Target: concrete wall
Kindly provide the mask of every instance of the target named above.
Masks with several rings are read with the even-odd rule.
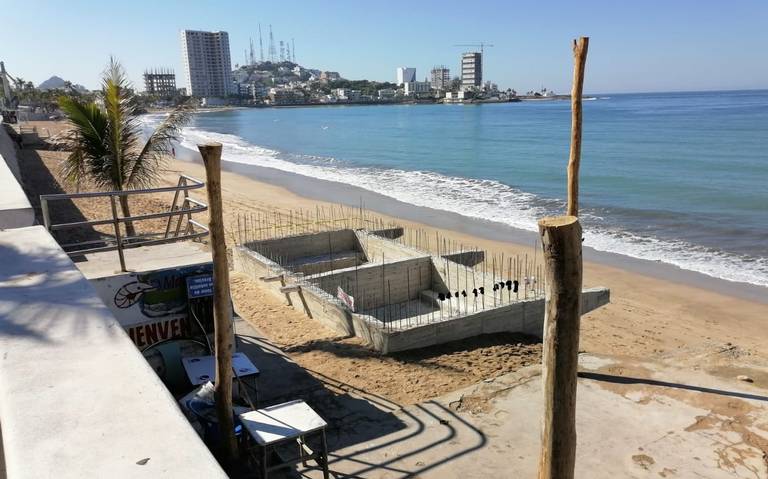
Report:
[[[245,274],[255,281],[259,283],[274,296],[283,300],[296,309],[302,311],[310,317],[341,334],[348,335],[354,334],[354,329],[350,312],[337,300],[332,296],[316,288],[303,287],[300,292],[284,293],[279,290],[286,285],[295,284],[296,278],[273,262],[246,247],[240,246],[232,249],[233,266],[234,270]],[[264,281],[260,278],[271,277],[281,272],[285,274],[282,281]]]
[[[486,252],[478,250],[476,251],[469,251],[454,253],[447,254],[441,256],[455,263],[469,267],[473,267],[480,263],[484,261],[485,253]]]
[[[21,185],[21,173],[16,154],[15,148],[11,139],[4,127],[0,126],[0,229],[18,228],[35,224],[34,210],[29,201]]]
[[[274,296],[284,300],[293,307],[342,335],[353,335],[364,339],[374,350],[381,351],[385,346],[385,341],[380,322],[368,316],[353,313],[335,298],[335,285],[333,295],[316,287],[303,285],[300,292],[283,293],[279,290],[285,285],[295,284],[296,278],[286,274],[283,281],[273,281],[265,282],[259,278],[272,277],[279,270],[279,266],[253,251],[245,247],[237,247],[232,250],[233,265],[234,270],[245,274],[253,280],[258,282]],[[409,261],[407,265],[397,265],[401,268],[413,267],[420,262],[428,261],[430,258],[423,258],[415,262]],[[367,268],[372,271],[382,266]],[[340,273],[344,275],[350,271]],[[397,294],[403,293],[398,290]]]
[[[6,470],[9,478],[72,478],[95,477],[123,478],[190,477],[227,477],[179,409],[176,402],[85,278],[41,225],[0,232],[0,336],[0,349],[4,353],[0,365],[0,423]]]
[[[384,354],[429,346],[463,339],[484,334],[492,334],[502,332],[524,333],[541,338],[543,334],[545,299],[532,299],[517,302],[462,317],[420,326],[402,331],[379,331],[379,350]],[[582,315],[610,302],[610,291],[605,288],[593,288],[582,291]]]
[[[353,230],[339,230],[333,231],[309,234],[266,240],[249,242],[246,246],[266,256],[270,256],[274,258],[280,257],[292,261],[302,258],[319,257],[326,256],[333,252],[337,253],[355,251],[363,251]]]
[[[386,262],[403,259],[421,257],[427,256],[429,254],[400,244],[395,241],[379,237],[379,236],[361,231],[357,233],[366,252],[369,261],[372,262],[382,263],[382,258]]]
[[[393,239],[401,238],[404,234],[404,227],[393,227],[395,228],[390,228],[371,231],[370,234],[384,238]]]
[[[365,255],[361,252],[355,252],[351,253],[347,252],[346,253],[337,255],[332,258],[318,260],[305,258],[296,262],[285,265],[286,268],[294,272],[303,274],[306,276],[320,274],[337,269],[341,269],[361,265],[365,263]]]
[[[356,268],[349,268],[308,278],[312,282],[318,281],[319,287],[330,294],[335,295],[337,286],[341,286],[346,292],[356,297],[356,301],[364,309],[375,308],[388,303],[398,303],[418,298],[421,291],[432,288],[432,279],[433,271],[431,259],[426,257],[390,262],[383,264],[366,265]]]

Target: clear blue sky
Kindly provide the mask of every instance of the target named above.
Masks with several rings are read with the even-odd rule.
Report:
[[[560,93],[569,90],[572,67],[570,41],[580,35],[591,36],[585,91],[598,93],[654,91],[768,88],[768,0],[717,1],[713,0],[573,1],[526,2],[489,0],[475,2],[417,0],[380,2],[299,0],[267,2],[257,1],[79,1],[0,0],[3,21],[0,54],[11,74],[38,83],[54,74],[92,89],[98,87],[98,76],[112,54],[121,60],[140,90],[143,69],[153,67],[173,67],[182,87],[179,32],[182,28],[229,31],[233,63],[241,63],[251,35],[257,43],[257,23],[261,22],[266,48],[268,24],[272,24],[276,41],[295,39],[297,62],[307,67],[339,71],[347,79],[394,80],[396,66],[416,66],[418,79],[423,79],[434,64],[447,64],[455,75],[462,49],[452,45],[483,40],[496,45],[486,51],[485,77],[503,87],[525,91],[545,86]]]

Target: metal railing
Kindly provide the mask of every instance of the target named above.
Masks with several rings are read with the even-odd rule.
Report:
[[[44,225],[48,231],[54,231],[104,225],[113,225],[114,237],[103,237],[97,240],[80,241],[61,245],[70,257],[105,251],[117,251],[122,271],[127,271],[123,249],[197,239],[208,236],[208,227],[192,219],[193,214],[208,210],[207,204],[190,197],[188,191],[203,188],[205,183],[193,177],[181,175],[176,186],[134,190],[40,195],[40,201]],[[63,223],[51,223],[49,201],[67,200],[109,197],[112,218]],[[117,199],[134,195],[163,193],[174,192],[173,201],[168,211],[124,217],[118,216]],[[153,233],[130,236],[123,236],[120,225],[161,218],[167,218],[164,232]],[[186,217],[186,227],[181,229]]]

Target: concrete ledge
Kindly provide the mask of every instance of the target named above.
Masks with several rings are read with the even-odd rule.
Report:
[[[21,175],[13,143],[4,128],[0,127],[0,229],[6,229],[30,226],[35,223],[35,216],[34,211],[20,183]]]
[[[174,400],[91,286],[41,225],[0,232],[0,346],[0,424],[8,478],[159,477],[227,477],[179,410]]]

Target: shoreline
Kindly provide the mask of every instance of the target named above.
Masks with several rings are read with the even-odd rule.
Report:
[[[764,288],[747,286],[680,270],[675,267],[662,268],[656,263],[644,261],[629,261],[618,255],[602,255],[585,250],[583,287],[610,287],[611,303],[581,317],[580,351],[620,358],[640,358],[669,361],[686,368],[706,368],[726,374],[755,374],[735,371],[734,366],[766,368],[768,361],[764,346],[768,332],[764,325],[768,312],[768,298]],[[407,228],[422,230],[428,237],[438,234],[459,244],[475,247],[492,255],[541,255],[540,248],[534,246],[535,234],[442,212],[405,204],[350,186],[269,169],[224,161],[222,184],[226,220],[230,231],[237,227],[237,214],[268,214],[272,212],[307,211],[342,204],[358,209],[362,197],[365,209],[386,222],[394,222]],[[165,184],[175,183],[178,173],[204,178],[204,168],[191,152],[184,151],[185,159],[170,163]]]
[[[503,224],[465,216],[454,213],[406,203],[353,185],[315,178],[271,168],[228,161],[224,159],[222,169],[257,181],[283,188],[302,198],[356,207],[362,202],[365,209],[394,218],[421,224],[434,228],[448,230],[486,240],[499,241],[521,247],[532,248],[537,240],[537,233],[516,228]],[[729,281],[659,261],[641,259],[621,254],[601,251],[584,246],[584,263],[593,263],[649,277],[707,290],[762,304],[768,305],[768,288],[750,283]],[[177,160],[202,164],[198,153],[181,147]]]

